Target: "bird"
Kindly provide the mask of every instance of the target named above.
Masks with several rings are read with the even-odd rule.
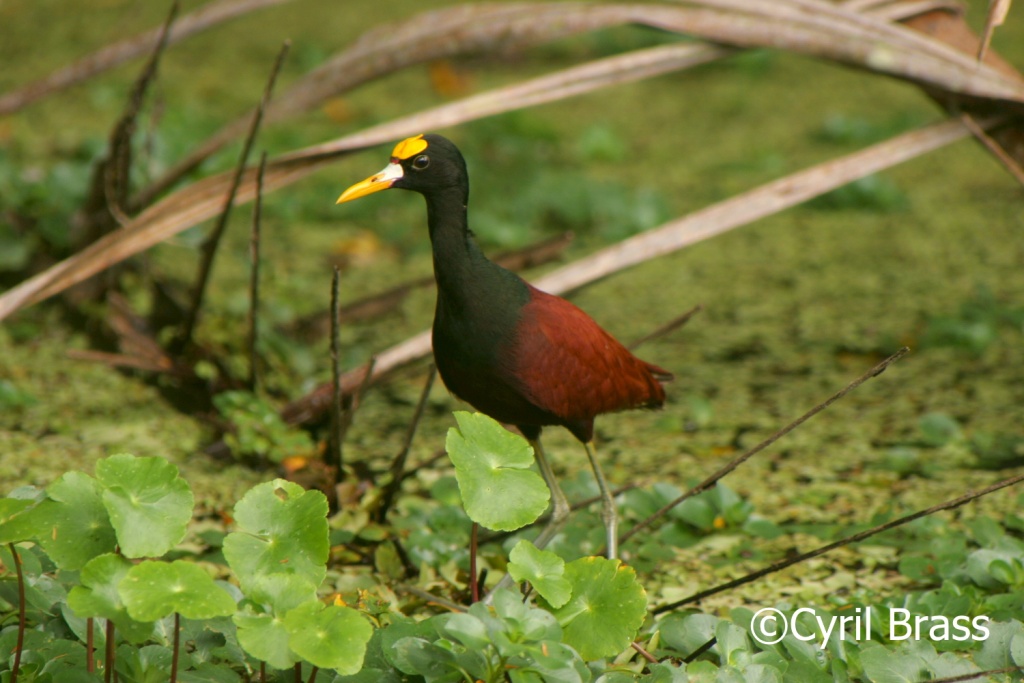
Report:
[[[390,188],[414,191],[425,197],[437,296],[431,337],[436,368],[449,391],[482,413],[517,428],[533,447],[539,469],[552,495],[552,519],[533,543],[541,549],[563,528],[571,511],[539,440],[543,427],[562,426],[583,444],[601,492],[608,558],[617,557],[617,516],[613,498],[597,458],[594,443],[594,422],[597,415],[631,409],[661,407],[667,398],[662,383],[672,380],[672,373],[638,358],[573,303],[534,287],[519,276],[489,260],[477,244],[468,224],[469,178],[465,159],[454,143],[439,134],[420,134],[403,140],[394,147],[388,165],[378,173],[347,188],[337,199],[337,205]]]

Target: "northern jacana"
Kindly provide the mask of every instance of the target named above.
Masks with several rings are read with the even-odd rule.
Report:
[[[533,447],[540,470],[552,494],[552,519],[535,543],[541,548],[563,527],[570,510],[538,440],[544,426],[562,425],[583,443],[601,491],[609,557],[617,555],[617,518],[612,496],[597,460],[592,442],[595,416],[628,409],[661,407],[666,396],[660,383],[671,379],[671,373],[637,358],[574,304],[534,288],[520,277],[488,260],[473,240],[467,221],[469,183],[465,160],[455,145],[442,136],[427,133],[397,143],[386,169],[346,189],[337,204],[391,188],[409,189],[424,195],[438,292],[432,334],[435,363],[444,383],[453,394],[494,419],[517,426]]]

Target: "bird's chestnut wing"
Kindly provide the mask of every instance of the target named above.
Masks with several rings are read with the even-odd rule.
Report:
[[[664,401],[665,393],[657,379],[669,374],[637,358],[578,307],[567,301],[531,287],[531,300],[522,308],[512,355],[514,372],[524,391],[536,405],[566,420],[589,420],[602,413],[641,407],[659,407]]]

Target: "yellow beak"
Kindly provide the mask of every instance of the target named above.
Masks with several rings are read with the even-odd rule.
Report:
[[[398,163],[392,162],[382,171],[360,182],[353,185],[344,191],[337,200],[337,204],[342,203],[390,188],[395,182],[403,177],[403,167]]]

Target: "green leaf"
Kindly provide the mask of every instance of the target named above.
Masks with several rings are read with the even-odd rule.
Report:
[[[649,666],[649,674],[640,678],[641,683],[687,683],[688,679],[685,664],[677,667],[669,663],[660,663]]]
[[[15,543],[28,540],[36,535],[35,520],[27,513],[36,501],[26,499],[2,498],[0,502],[0,543]]]
[[[176,612],[189,619],[206,619],[233,614],[236,608],[235,600],[222,588],[216,585],[208,573],[196,564],[182,560],[170,563],[159,561],[145,561],[131,568],[118,586],[118,591],[130,616],[138,621],[155,621]]]
[[[720,654],[720,660],[723,666],[728,665],[743,669],[749,664],[752,656],[750,641],[745,630],[729,621],[722,620],[717,623],[715,630],[716,648]]]
[[[131,642],[138,643],[146,640],[152,635],[153,627],[152,623],[142,623],[129,616],[118,590],[118,586],[133,566],[131,562],[121,556],[111,553],[96,557],[86,564],[80,572],[80,585],[74,586],[68,594],[67,603],[77,616],[84,618],[95,617],[108,619],[114,623],[121,635]]]
[[[905,652],[895,652],[877,643],[868,642],[863,645],[860,655],[861,664],[865,673],[873,683],[915,683],[929,678],[928,668],[925,662],[917,655]]]
[[[536,591],[553,607],[560,608],[569,600],[572,590],[570,583],[564,578],[565,562],[554,552],[537,549],[531,542],[523,540],[514,547],[509,557],[508,571],[516,582],[529,581]]]
[[[1018,632],[1011,637],[1010,646],[1010,652],[1011,658],[1016,666],[1024,666],[1024,633]]]
[[[565,575],[572,587],[572,597],[563,607],[550,609],[564,630],[564,642],[577,650],[586,661],[614,656],[629,646],[646,617],[647,602],[646,593],[637,580],[634,570],[618,561],[595,557],[584,557],[565,565]]]
[[[659,630],[665,646],[672,649],[677,657],[682,658],[687,657],[708,643],[715,635],[715,630],[720,619],[712,614],[700,613],[693,613],[684,615],[671,615],[659,622]]]
[[[405,637],[396,641],[393,646],[392,653],[396,668],[408,675],[423,675],[428,681],[435,680],[455,671],[454,655],[449,651],[423,638],[417,637]]]
[[[472,520],[490,529],[505,531],[515,530],[534,522],[547,509],[550,493],[541,476],[528,469],[533,462],[533,450],[522,437],[512,434],[491,418],[481,414],[459,411],[454,413],[459,427],[448,430],[446,449],[454,465],[465,510]]]
[[[284,619],[267,614],[235,614],[232,619],[237,627],[237,639],[242,648],[250,655],[278,669],[288,669],[300,659],[289,646],[289,635],[284,623]]]
[[[482,620],[475,615],[464,613],[457,613],[449,616],[444,622],[443,631],[467,648],[481,650],[489,646],[491,642],[486,626]]]
[[[367,645],[373,633],[373,628],[362,614],[352,608],[334,605],[325,606],[314,599],[292,610],[284,617],[284,624],[289,636],[289,645],[299,656],[318,667],[334,669],[343,676],[358,673],[362,665]]]
[[[76,570],[81,568],[92,559],[104,553],[112,552],[116,548],[117,540],[102,498],[103,492],[99,482],[88,475],[80,472],[71,471],[66,473],[47,488],[47,499],[42,501],[31,514],[32,518],[38,529],[36,539],[56,565],[63,569]]]
[[[1012,647],[1013,640],[1024,636],[1024,625],[1019,621],[1014,620],[1007,622],[989,622],[983,625],[989,630],[988,637],[983,641],[980,651],[974,655],[974,662],[983,669],[1001,669],[1015,665]]]
[[[256,574],[247,584],[247,590],[246,597],[256,603],[267,606],[273,615],[282,615],[307,601],[316,599],[317,586],[306,577],[295,574],[273,573],[275,574]]]
[[[96,477],[105,488],[102,499],[117,535],[117,541],[122,553],[129,558],[162,556],[184,537],[187,523],[191,520],[194,500],[190,487],[179,475],[176,467],[165,459],[157,457],[136,457],[126,453],[99,460],[96,465]]]
[[[326,575],[326,566],[329,550],[327,512],[328,504],[325,496],[320,491],[305,491],[300,485],[280,479],[270,482],[258,485],[247,492],[234,508],[234,517],[239,531],[229,534],[224,540],[223,551],[229,565],[238,576],[244,587],[258,575],[277,573],[297,574],[318,586]]]

